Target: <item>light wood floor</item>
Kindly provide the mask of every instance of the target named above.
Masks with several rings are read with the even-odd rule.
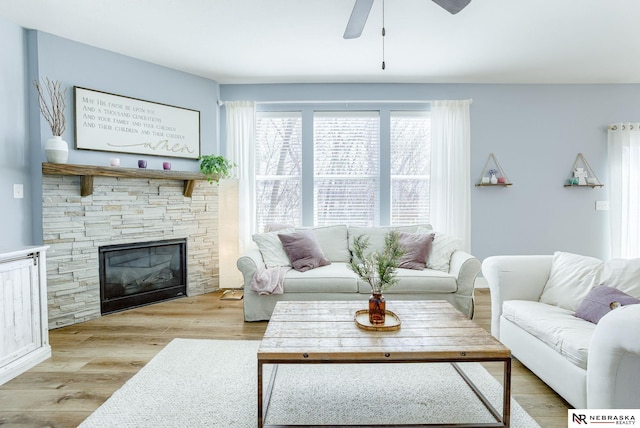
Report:
[[[98,407],[174,338],[261,339],[267,323],[243,323],[242,301],[220,300],[221,291],[204,295],[184,298],[106,316],[99,319],[50,331],[50,340],[53,350],[53,357],[0,387],[0,427],[75,427]],[[568,404],[518,362],[514,361],[512,372],[512,395],[542,427],[566,427]],[[474,319],[488,331],[490,323],[489,289],[478,289],[476,293],[476,313]],[[502,367],[486,365],[490,372],[500,379]]]

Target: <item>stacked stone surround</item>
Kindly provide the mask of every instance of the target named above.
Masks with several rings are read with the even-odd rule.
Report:
[[[100,317],[99,246],[183,238],[187,238],[187,295],[199,295],[218,289],[218,186],[204,181],[197,181],[191,198],[183,196],[183,180],[95,177],[93,195],[80,197],[80,178],[75,176],[57,175],[43,175],[43,227],[44,243],[50,247],[47,252],[47,271],[49,328],[56,328]]]

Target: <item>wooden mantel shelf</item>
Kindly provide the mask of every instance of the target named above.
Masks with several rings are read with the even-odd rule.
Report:
[[[201,180],[206,180],[206,176],[198,172],[172,171],[115,167],[109,167],[86,165],[60,164],[42,162],[42,173],[48,175],[62,175],[79,176],[81,179],[81,196],[90,196],[93,192],[93,180],[94,176],[114,177],[125,178],[145,178],[158,179],[179,180],[184,181],[184,188],[183,195],[186,197],[191,197],[196,181]]]

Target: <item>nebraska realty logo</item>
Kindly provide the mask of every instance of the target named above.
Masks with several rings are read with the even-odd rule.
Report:
[[[636,421],[640,420],[640,409],[570,409],[568,412],[568,427],[582,427],[593,424],[598,426],[607,425],[636,425]]]

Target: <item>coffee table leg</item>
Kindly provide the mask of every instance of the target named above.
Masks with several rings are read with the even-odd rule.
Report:
[[[457,363],[451,363],[452,367],[453,367],[481,401],[489,412],[493,415],[497,422],[502,424],[498,426],[502,426],[509,428],[510,414],[510,391],[511,369],[511,359],[504,360],[504,373],[503,396],[503,411],[501,416],[497,410],[474,383],[472,381]]]
[[[257,385],[258,404],[257,408],[258,428],[263,428],[263,404],[262,389],[263,381],[262,383],[263,363],[260,361],[258,361]]]
[[[504,384],[503,393],[503,422],[506,428],[510,428],[510,412],[511,378],[511,358],[509,358],[504,361],[504,371],[503,380]]]
[[[258,361],[258,366],[258,428],[263,428],[266,417],[273,388],[278,369],[278,364],[273,364],[273,368],[266,391],[263,391],[263,384],[262,380],[263,376],[263,364],[265,363]]]

